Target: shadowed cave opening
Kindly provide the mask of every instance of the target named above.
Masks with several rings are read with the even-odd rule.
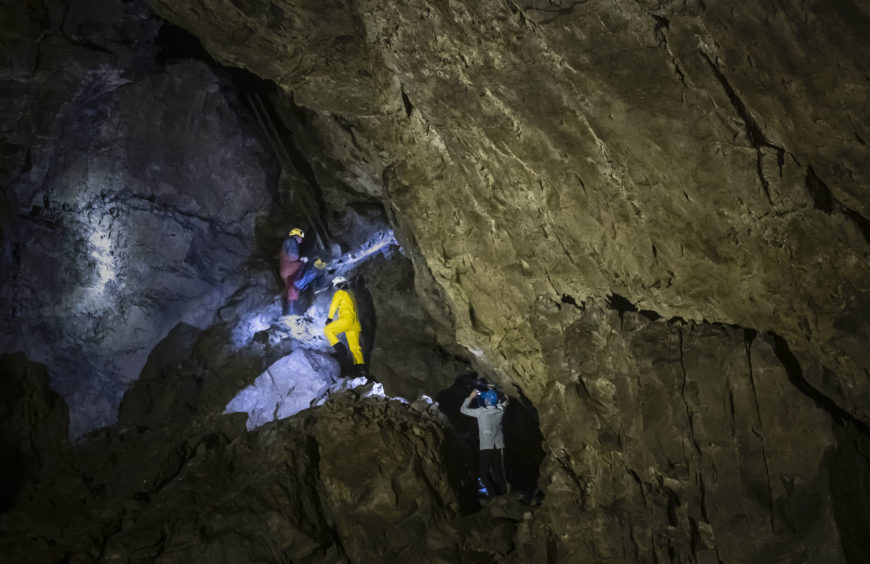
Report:
[[[543,437],[540,431],[538,411],[533,404],[518,387],[513,393],[507,393],[503,390],[497,390],[506,396],[509,401],[504,413],[503,425],[505,440],[504,456],[506,479],[512,492],[531,500],[538,495],[538,480],[540,473],[540,466],[545,454],[542,447]],[[460,413],[459,408],[463,401],[480,380],[477,372],[470,372],[457,376],[451,386],[440,391],[436,396],[441,412],[446,415],[469,450],[465,457],[470,468],[476,468],[476,457],[479,446],[477,421]],[[476,407],[478,403],[472,403],[472,407]]]
[[[606,299],[606,302],[609,308],[619,312],[621,316],[626,312],[636,312],[643,316],[651,321],[655,321],[662,318],[662,316],[656,312],[651,310],[639,310],[637,306],[625,297],[615,293],[611,293]]]
[[[227,76],[233,87],[226,90],[235,103],[260,130],[260,137],[267,140],[273,156],[287,174],[288,168],[300,176],[305,185],[302,190],[294,190],[286,185],[287,181],[272,183],[276,203],[275,212],[268,218],[259,222],[257,228],[258,245],[265,256],[269,256],[280,243],[283,237],[277,234],[286,225],[306,224],[318,235],[315,244],[310,236],[303,244],[305,253],[325,254],[331,241],[330,225],[325,219],[326,207],[316,174],[304,153],[298,148],[286,119],[298,123],[298,127],[305,128],[309,119],[304,108],[295,105],[291,95],[281,99],[286,106],[281,114],[275,107],[275,99],[280,93],[273,81],[262,78],[245,69],[225,66],[214,60],[198,38],[185,29],[165,22],[160,28],[156,43],[159,49],[156,56],[157,62],[164,65],[174,62],[190,60],[202,61],[218,74]]]

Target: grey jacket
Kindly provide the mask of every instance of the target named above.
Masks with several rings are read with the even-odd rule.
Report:
[[[465,398],[459,412],[465,415],[477,418],[478,422],[480,450],[493,449],[500,449],[505,447],[502,429],[502,421],[504,414],[504,407],[500,405],[492,407],[487,407],[469,408],[471,398]]]

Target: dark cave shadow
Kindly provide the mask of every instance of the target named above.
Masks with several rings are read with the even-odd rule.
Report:
[[[543,448],[543,436],[540,431],[540,421],[538,412],[535,406],[524,394],[521,389],[517,387],[518,396],[510,399],[503,422],[506,443],[505,454],[505,459],[508,476],[508,481],[512,484],[513,488],[530,494],[538,490],[538,482],[540,475],[540,467],[545,455]]]
[[[2,460],[2,468],[0,468],[0,515],[14,506],[20,489],[25,477],[24,467],[26,466],[25,462],[18,448],[4,441],[0,443],[0,460]]]
[[[374,348],[374,337],[377,326],[377,318],[375,310],[374,301],[370,292],[367,287],[365,277],[361,274],[357,274],[350,279],[350,288],[353,293],[356,304],[358,318],[362,327],[360,338],[360,343],[363,353],[363,357],[366,365],[371,366],[371,354]]]

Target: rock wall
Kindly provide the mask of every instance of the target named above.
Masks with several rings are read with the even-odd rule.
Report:
[[[584,313],[574,308],[546,308],[541,315],[567,323],[567,331],[556,330],[562,323],[555,322],[550,336],[564,351],[546,358],[551,372],[563,375],[550,385],[542,405],[542,428],[550,455],[542,472],[549,477],[544,504],[556,529],[568,537],[558,545],[560,555],[581,554],[589,561],[673,561],[668,553],[688,555],[700,562],[744,562],[759,558],[786,561],[842,561],[841,542],[835,520],[828,464],[837,444],[831,415],[794,387],[770,339],[741,329],[707,324],[653,322],[639,314],[589,307]],[[570,426],[555,413],[567,413]]]
[[[72,435],[113,422],[123,391],[138,375],[151,348],[180,321],[204,328],[212,321],[215,310],[253,276],[246,266],[256,254],[255,222],[274,202],[277,165],[260,139],[252,115],[245,116],[228,79],[196,60],[157,64],[157,29],[162,23],[140,4],[99,1],[66,5],[57,1],[34,7],[25,2],[4,3],[0,10],[4,22],[15,22],[3,40],[9,59],[0,76],[2,97],[13,102],[0,116],[0,134],[6,143],[1,174],[5,187],[6,216],[3,223],[0,292],[3,308],[0,350],[22,352],[47,366],[51,381],[70,406]]]
[[[150,4],[162,15],[194,32],[216,58],[271,79],[310,111],[311,152],[319,177],[335,177],[352,188],[385,198],[407,246],[421,249],[417,271],[431,271],[455,318],[457,341],[531,388],[543,369],[528,317],[537,298],[621,295],[664,316],[729,323],[780,334],[791,344],[813,385],[864,421],[868,392],[864,369],[870,366],[863,344],[867,270],[865,137],[867,83],[862,65],[870,50],[856,22],[868,22],[865,8],[851,1],[833,10],[825,2],[764,2],[739,11],[727,2],[698,3],[591,2],[567,4],[481,2],[468,6],[447,2],[387,6],[361,1],[344,6],[306,2],[238,3],[231,7],[155,0]],[[312,95],[315,84],[354,84],[356,95],[337,105],[329,88]],[[233,40],[245,30],[256,30],[256,47]],[[286,30],[322,20],[302,37]],[[324,65],[324,51],[342,59]],[[357,46],[350,54],[339,50],[349,42]]]

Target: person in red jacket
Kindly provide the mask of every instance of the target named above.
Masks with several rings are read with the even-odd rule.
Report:
[[[300,315],[298,303],[299,292],[294,283],[303,273],[303,265],[307,262],[307,258],[301,255],[300,246],[304,237],[304,231],[300,228],[294,228],[289,233],[283,244],[280,252],[279,273],[285,285],[285,289],[282,299],[282,315]]]

